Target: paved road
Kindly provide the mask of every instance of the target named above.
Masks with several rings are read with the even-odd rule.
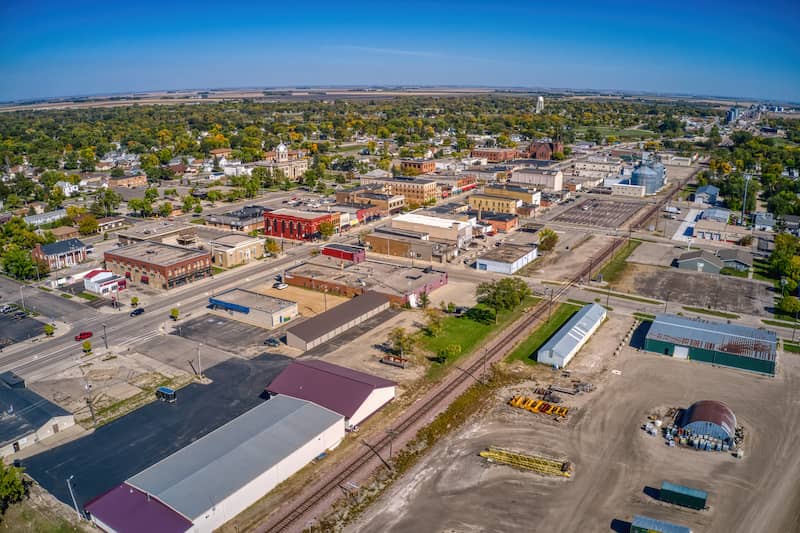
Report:
[[[25,307],[35,311],[48,318],[60,321],[68,321],[77,314],[85,311],[85,307],[81,302],[68,299],[32,286],[25,285],[5,277],[0,276],[0,302],[4,303],[15,302],[20,304],[24,298]],[[19,293],[22,287],[22,294]]]
[[[178,391],[178,401],[173,404],[154,402],[97,429],[94,433],[24,460],[22,464],[30,475],[47,490],[68,505],[72,505],[65,480],[74,474],[74,487],[79,506],[117,485],[129,477],[159,461],[259,404],[265,387],[291,360],[285,356],[264,355],[251,360],[231,359],[205,371],[205,375],[214,381],[208,385],[192,384]]]

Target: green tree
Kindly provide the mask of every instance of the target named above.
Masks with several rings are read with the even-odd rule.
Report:
[[[429,336],[437,336],[442,332],[444,320],[443,314],[441,310],[432,308],[427,308],[424,312],[426,319],[426,324],[425,328]]]
[[[153,209],[152,202],[146,198],[138,199],[139,198],[134,198],[128,201],[128,208],[132,211],[137,212],[143,217],[147,217],[153,214]]]
[[[22,280],[33,279],[37,276],[37,265],[31,255],[29,250],[23,249],[15,245],[10,245],[3,255],[2,260],[4,271],[10,276],[16,279]]]
[[[335,225],[331,222],[326,221],[319,224],[319,232],[321,236],[324,240],[328,240],[332,236],[334,235],[336,230]]]
[[[539,251],[550,251],[554,249],[558,241],[558,236],[556,232],[548,228],[545,228],[539,231]]]
[[[159,207],[159,215],[163,217],[169,217],[173,210],[173,205],[169,202],[163,202]]]
[[[514,277],[510,277],[496,281],[484,282],[479,284],[476,290],[476,294],[478,302],[488,306],[495,310],[496,315],[499,311],[513,309],[520,305],[523,301],[531,296],[531,290],[522,278]]]
[[[271,238],[267,238],[265,242],[265,251],[269,254],[273,255],[277,255],[280,251],[280,245],[275,239]]]
[[[110,172],[110,176],[113,177],[122,177],[125,175],[125,171],[120,167],[115,166]]]
[[[179,317],[180,312],[178,308],[176,307],[175,307],[170,310],[170,316],[172,320],[177,321]]]
[[[138,306],[139,302],[139,298],[135,296],[131,297],[131,306],[135,307]]]
[[[58,209],[62,205],[66,198],[66,197],[61,187],[57,186],[53,186],[50,190],[48,194],[47,200],[48,208],[52,210]]]
[[[90,209],[97,216],[108,216],[116,210],[122,201],[122,196],[109,188],[103,188],[95,195],[95,200]]]
[[[462,346],[459,344],[452,343],[447,345],[443,348],[437,353],[437,361],[442,364],[443,364],[448,360],[456,357],[461,354],[462,350]]]
[[[96,217],[92,214],[84,214],[81,218],[78,224],[79,232],[83,235],[88,235],[92,234],[97,233],[99,229],[99,225]]]
[[[159,192],[157,188],[153,187],[145,189],[144,198],[149,201],[152,202],[158,199],[159,197]]]
[[[220,201],[223,197],[223,195],[221,191],[215,189],[213,190],[208,191],[207,196],[206,196],[208,200],[209,201],[213,204],[218,201]]]
[[[82,344],[82,348],[85,354],[86,353],[91,353],[92,349],[92,345],[90,341],[89,340],[85,340]]]
[[[419,295],[419,304],[422,309],[427,309],[430,303],[430,299],[428,293],[424,291]]]
[[[45,324],[43,327],[43,331],[45,335],[49,337],[53,335],[55,331],[55,327],[51,324]]]
[[[414,348],[414,339],[403,327],[396,327],[390,331],[388,338],[392,346],[393,351],[403,357]]]
[[[6,464],[0,461],[0,506],[4,510],[10,505],[20,501],[26,496],[27,491],[22,474],[24,469]]]
[[[791,295],[787,295],[780,298],[778,303],[778,307],[784,314],[796,316],[800,311],[800,299]]]

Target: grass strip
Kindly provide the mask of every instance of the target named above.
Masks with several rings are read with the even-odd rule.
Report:
[[[543,344],[567,322],[580,308],[577,306],[566,303],[561,303],[554,311],[550,319],[542,324],[526,339],[519,344],[507,357],[507,362],[519,361],[533,365],[537,364],[533,356]]]
[[[789,342],[790,341],[783,340],[783,350],[787,352],[796,353],[800,353],[800,345]]]
[[[659,305],[663,304],[663,302],[646,298],[628,295],[627,294],[611,292],[610,295],[612,297],[625,299],[638,302],[651,304],[655,305]],[[586,291],[604,295],[608,295],[608,291],[603,290],[599,289],[587,288],[582,288]]]
[[[652,321],[656,319],[655,315],[637,312],[636,312],[632,315],[636,318],[642,321]]]
[[[709,315],[723,318],[732,319],[738,319],[741,317],[739,315],[732,313],[696,307],[691,307],[683,306],[683,310],[690,312]]]
[[[621,248],[607,264],[601,269],[600,274],[603,280],[611,284],[621,278],[627,266],[627,259],[641,243],[641,241],[635,240],[629,240],[627,244]]]
[[[84,291],[77,294],[78,297],[91,301],[97,300],[98,296],[95,295]]]
[[[799,323],[786,322],[774,320],[762,319],[762,322],[769,325],[780,327],[792,328],[796,327]]]

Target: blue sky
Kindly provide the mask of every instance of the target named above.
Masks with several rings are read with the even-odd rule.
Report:
[[[0,0],[0,100],[181,88],[314,85],[474,85],[635,90],[765,98],[800,102],[800,3],[796,0],[765,0],[749,3],[706,1],[640,2],[575,1],[546,7],[535,1],[421,1],[307,2],[167,0],[107,1]]]

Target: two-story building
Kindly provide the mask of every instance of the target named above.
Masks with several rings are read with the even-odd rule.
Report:
[[[44,262],[48,265],[51,271],[72,266],[85,261],[87,257],[87,247],[83,242],[76,238],[71,238],[66,240],[44,245],[38,244],[32,251],[32,257],[37,260]]]

